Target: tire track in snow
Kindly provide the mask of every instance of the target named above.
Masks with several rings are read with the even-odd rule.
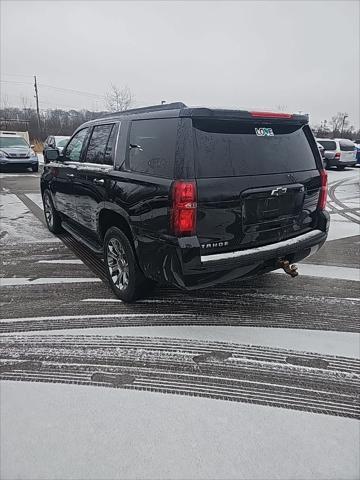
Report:
[[[338,181],[329,185],[328,194],[331,200],[336,206],[332,206],[332,213],[336,213],[350,221],[354,223],[360,224],[360,216],[358,208],[351,208],[336,197],[336,190],[340,187],[345,183],[349,181],[349,179],[344,179],[339,181]],[[348,212],[351,212],[353,216],[349,215]]]
[[[276,348],[219,342],[141,337],[69,336],[40,336],[6,336],[2,338],[0,378],[4,380],[66,383],[141,390],[174,394],[188,395],[243,402],[247,402],[352,418],[360,418],[359,394],[360,376],[360,361],[348,358],[285,350]]]

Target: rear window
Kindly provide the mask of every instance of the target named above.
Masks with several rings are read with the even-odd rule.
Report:
[[[164,178],[173,178],[177,136],[178,118],[170,118],[168,119],[160,119],[138,120],[132,122],[131,126],[129,144],[129,166],[131,171]]]
[[[336,150],[336,142],[332,141],[322,140],[318,140],[318,144],[319,143],[323,146],[325,150],[327,150],[331,151]]]
[[[342,151],[353,151],[355,150],[355,146],[353,142],[349,140],[340,140],[339,143],[341,152]]]
[[[317,168],[314,155],[302,126],[290,124],[259,125],[255,123],[249,123],[237,121],[206,119],[193,119],[194,135],[194,144],[197,178],[206,178],[256,175],[310,170]],[[273,136],[258,136],[254,130],[265,127],[272,129]]]

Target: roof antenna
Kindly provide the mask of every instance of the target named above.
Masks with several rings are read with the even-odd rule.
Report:
[[[165,104],[167,102],[165,100],[161,100],[161,105]]]

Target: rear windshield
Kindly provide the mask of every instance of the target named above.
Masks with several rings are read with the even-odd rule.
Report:
[[[194,143],[197,178],[206,178],[256,175],[310,170],[316,168],[315,158],[302,126],[298,125],[285,124],[261,125],[237,121],[206,119],[193,119],[194,135]],[[264,134],[264,128],[266,134],[272,136],[258,136]]]
[[[323,146],[325,150],[336,150],[336,142],[327,140],[317,140],[319,144],[320,143]]]
[[[353,151],[355,150],[355,146],[353,142],[349,140],[340,140],[339,143],[341,152],[342,151]]]

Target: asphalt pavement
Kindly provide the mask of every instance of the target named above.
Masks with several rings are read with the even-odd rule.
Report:
[[[168,287],[158,287],[151,295],[132,305],[124,304],[115,298],[106,283],[102,261],[65,233],[54,237],[45,227],[39,185],[39,174],[21,172],[0,174],[0,244],[1,248],[0,311],[1,352],[0,377],[3,389],[19,386],[13,395],[22,396],[21,385],[55,384],[73,386],[74,390],[87,386],[95,392],[110,388],[119,393],[126,390],[134,401],[141,392],[151,395],[160,394],[164,400],[191,397],[199,405],[202,400],[236,404],[240,416],[246,407],[306,413],[305,423],[315,417],[341,417],[351,423],[338,440],[340,458],[347,433],[353,440],[353,450],[342,478],[357,478],[359,435],[354,433],[353,426],[360,418],[359,301],[360,212],[359,169],[347,169],[342,172],[330,171],[328,208],[332,220],[329,239],[320,251],[299,265],[299,277],[293,279],[280,271],[257,278],[187,293]],[[313,478],[302,461],[283,477],[276,467],[268,478]],[[181,478],[181,461],[175,455],[173,470],[162,469],[167,460],[159,461],[159,478]],[[9,430],[2,431],[2,455],[14,460],[13,445],[8,442]],[[22,470],[9,467],[9,459],[3,470],[4,478],[22,478]],[[198,464],[190,472],[193,478],[212,478]],[[237,478],[225,464],[223,470],[217,470],[217,478]],[[315,475],[325,473],[329,460],[325,454]],[[247,478],[259,478],[258,466],[246,469]],[[63,478],[82,478],[69,469]],[[40,430],[46,427],[47,418],[39,418]],[[9,419],[11,408],[3,405]],[[309,452],[307,462],[316,462]],[[30,446],[19,444],[19,451]]]

